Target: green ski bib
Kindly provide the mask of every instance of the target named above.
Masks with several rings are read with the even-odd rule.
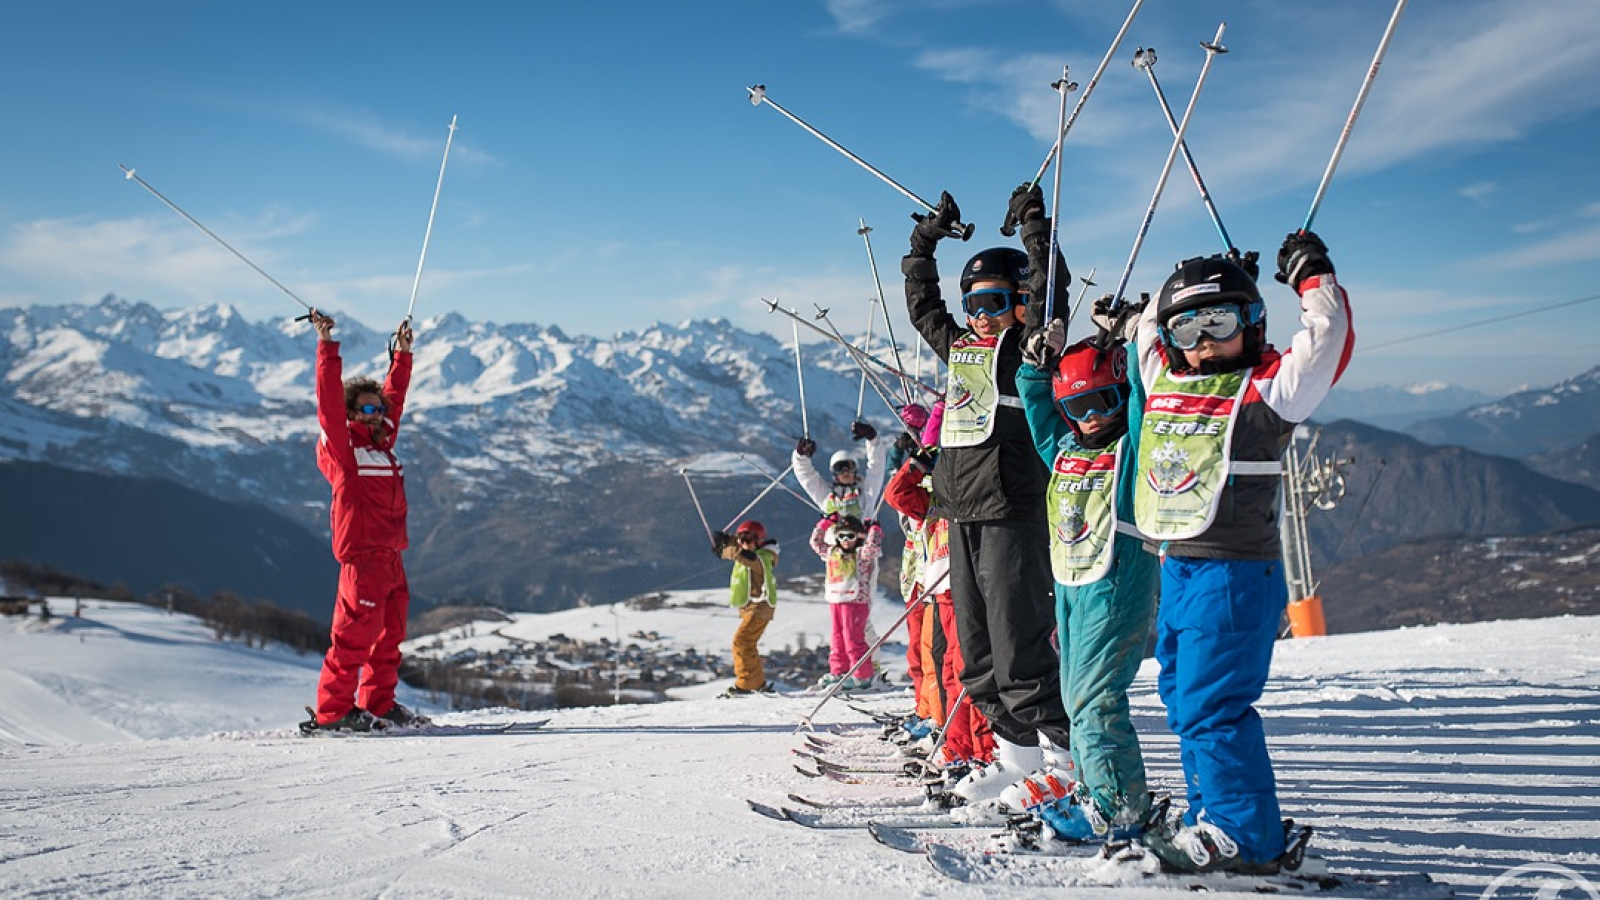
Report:
[[[1071,587],[1088,584],[1103,578],[1110,570],[1113,559],[1114,537],[1118,529],[1116,510],[1117,459],[1121,440],[1099,450],[1079,449],[1061,451],[1054,462],[1048,490],[1047,514],[1052,538],[1050,548],[1052,571],[1057,582]]]
[[[776,562],[776,556],[769,548],[762,548],[755,551],[762,564],[763,572],[764,597],[754,599],[751,595],[750,569],[741,563],[734,564],[730,581],[731,596],[730,605],[736,607],[744,607],[753,599],[757,602],[765,602],[775,608],[777,596],[776,585],[773,572]]]
[[[971,447],[984,443],[993,433],[998,407],[1004,405],[1021,407],[1020,397],[1001,395],[997,381],[999,347],[1007,332],[989,338],[980,338],[968,332],[951,344],[948,357],[949,382],[940,436],[941,446],[948,448]]]
[[[1135,487],[1135,517],[1139,530],[1152,539],[1163,541],[1183,541],[1202,535],[1214,521],[1219,496],[1230,474],[1247,474],[1234,467],[1230,469],[1231,441],[1239,407],[1253,369],[1179,382],[1164,370],[1151,386],[1145,408],[1139,447],[1138,480]]]

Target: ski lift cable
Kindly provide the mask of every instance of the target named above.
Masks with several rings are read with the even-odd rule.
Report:
[[[1357,348],[1355,353],[1363,353],[1455,332],[1511,320],[1520,317],[1600,300],[1600,293],[1584,297],[1563,301],[1477,321],[1457,325]]]

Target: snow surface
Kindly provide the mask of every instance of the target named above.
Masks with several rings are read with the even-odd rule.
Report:
[[[717,684],[689,689],[700,697],[667,704],[561,710],[541,732],[306,740],[292,730],[314,688],[318,659],[218,642],[195,620],[144,607],[93,602],[75,619],[70,601],[57,601],[55,621],[0,620],[0,897],[489,897],[1003,898],[1041,896],[1037,889],[962,886],[934,873],[922,858],[879,847],[864,831],[816,831],[753,816],[743,800],[782,803],[787,792],[837,799],[892,790],[808,780],[794,771],[795,726],[816,698],[709,699]],[[1498,886],[1493,896],[1595,896],[1600,862],[1600,618],[1566,618],[1420,628],[1281,643],[1263,704],[1286,814],[1318,827],[1312,848],[1334,871],[1427,872],[1474,898],[1512,868],[1532,864],[1543,871]],[[1176,791],[1181,779],[1147,660],[1132,696],[1155,787]],[[627,610],[621,628],[662,631],[705,646],[714,631],[725,642],[735,620],[707,617],[698,627]],[[1147,883],[1050,891],[1050,897],[1175,897],[1171,888]],[[836,702],[816,716],[816,725],[864,728],[865,717]],[[574,630],[584,614],[601,634],[615,626],[609,608],[592,608],[545,631]],[[817,605],[779,603],[777,630],[813,616]],[[445,715],[449,723],[529,717],[502,711]],[[906,694],[873,699],[881,709],[905,708]],[[523,617],[518,632],[539,631]]]

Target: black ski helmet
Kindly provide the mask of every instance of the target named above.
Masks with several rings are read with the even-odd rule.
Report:
[[[1157,302],[1156,319],[1169,364],[1176,371],[1185,371],[1184,356],[1171,342],[1167,329],[1168,322],[1179,313],[1224,304],[1238,306],[1244,326],[1245,344],[1244,365],[1255,365],[1259,360],[1265,333],[1265,305],[1255,281],[1242,267],[1220,255],[1185,259],[1162,286]]]
[[[974,282],[985,280],[1002,280],[1011,282],[1019,289],[1025,288],[1032,273],[1027,254],[1020,250],[1008,247],[995,247],[979,252],[968,261],[961,274],[960,284],[963,294],[970,291]]]

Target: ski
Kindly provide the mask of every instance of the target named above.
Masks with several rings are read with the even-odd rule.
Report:
[[[824,810],[875,808],[885,808],[892,809],[921,807],[925,801],[921,798],[888,795],[863,797],[858,799],[826,800],[819,800],[806,797],[797,793],[790,793],[786,796],[790,801],[813,809]]]
[[[788,817],[784,810],[779,808],[775,807],[752,800],[745,800],[751,811],[765,817],[779,821],[789,821]]]
[[[996,826],[955,822],[950,826],[938,826],[938,838],[924,834],[931,826],[919,824],[910,825],[893,823],[887,820],[875,820],[868,823],[868,831],[877,842],[892,849],[909,854],[926,855],[932,844],[941,844],[954,847],[950,828],[970,829],[978,833],[973,835],[974,844],[973,851],[996,850],[999,845],[995,842],[1006,837],[1005,833],[995,833]]]
[[[789,821],[809,828],[822,830],[857,829],[867,827],[874,822],[879,822],[888,827],[904,829],[945,829],[970,827],[949,817],[945,811],[933,811],[921,813],[906,811],[897,816],[888,816],[881,810],[876,811],[862,810],[850,815],[839,811],[811,812],[785,807],[782,811]]]
[[[536,731],[549,724],[550,718],[494,723],[442,724],[435,723],[419,726],[394,726],[362,732],[337,730],[299,730],[298,734],[303,737],[344,739],[349,738],[387,738],[522,734]]]
[[[1403,900],[1444,900],[1454,895],[1451,886],[1435,882],[1425,873],[1389,876],[1330,873],[1321,860],[1309,859],[1303,870],[1266,875],[1224,873],[1198,874],[1163,872],[1157,858],[1139,851],[1080,856],[973,851],[925,839],[925,853],[932,868],[944,876],[966,884],[1030,888],[1170,886],[1173,890],[1311,894],[1339,897]]]

